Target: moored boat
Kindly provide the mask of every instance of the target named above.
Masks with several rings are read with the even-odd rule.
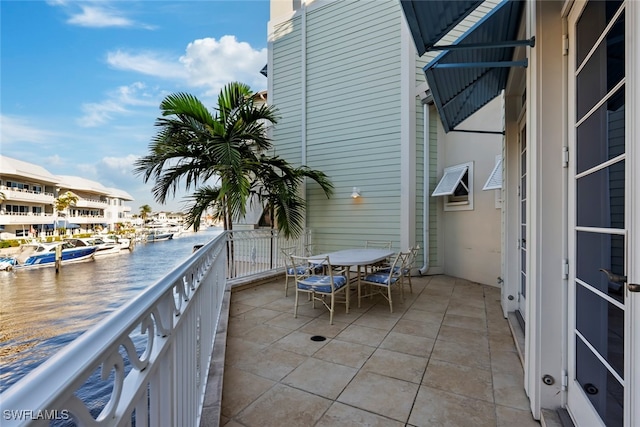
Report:
[[[84,247],[88,247],[95,246],[96,248],[95,256],[101,256],[108,255],[119,254],[121,249],[119,245],[115,243],[110,243],[106,242],[99,238],[96,237],[92,238],[69,238],[64,241],[70,243],[77,248]]]
[[[134,246],[133,245],[134,240],[132,238],[124,237],[119,236],[115,234],[110,234],[106,235],[98,235],[94,237],[98,237],[107,243],[114,243],[118,245],[121,250],[132,250]]]
[[[97,248],[96,246],[80,247],[75,247],[71,244],[67,242],[54,242],[50,243],[30,243],[22,245],[18,254],[13,257],[13,264],[12,269],[16,270],[21,269],[44,267],[51,267],[55,266],[56,256],[56,247],[61,245],[61,263],[64,264],[93,260]]]
[[[15,257],[2,256],[4,257],[0,257],[0,271],[7,271],[11,270],[16,263],[16,261]]]
[[[152,232],[148,234],[147,233],[146,240],[149,242],[153,242],[169,240],[173,238],[173,233],[168,233]]]

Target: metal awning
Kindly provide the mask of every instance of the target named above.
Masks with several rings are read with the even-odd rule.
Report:
[[[463,185],[467,192],[470,191],[463,181],[464,176],[468,171],[468,165],[464,165],[460,166],[457,166],[446,168],[442,177],[431,195],[431,197],[453,195],[456,191],[459,185]]]
[[[435,1],[412,0],[400,0],[403,11],[411,32],[419,55],[421,56],[428,51],[436,43],[481,4],[484,0]]]
[[[513,61],[516,46],[534,46],[535,39],[517,40],[517,35],[524,4],[522,0],[504,0],[481,19],[452,45],[444,46],[434,46],[437,40],[432,41],[428,51],[444,50],[424,67],[427,83],[433,95],[434,101],[446,132],[450,131],[501,93],[505,87],[510,67],[516,66],[527,67],[527,59]],[[442,9],[448,4],[458,2],[438,1],[401,0],[402,3],[411,3],[416,11],[427,6],[422,3],[439,3]],[[434,17],[417,15],[415,19],[422,22],[421,27],[431,23]],[[410,27],[417,24],[413,23],[407,18]],[[464,2],[469,6],[471,2]]]

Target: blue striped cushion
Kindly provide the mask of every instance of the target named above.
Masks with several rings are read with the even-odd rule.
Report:
[[[320,275],[316,276],[311,276],[302,280],[297,283],[298,288],[302,290],[313,290],[319,292],[327,293],[331,293],[331,281],[330,283],[331,276],[325,276]],[[334,286],[336,290],[341,288],[347,284],[346,277],[342,276],[334,276],[333,279]]]
[[[307,268],[303,267],[298,267],[294,269],[295,268],[291,267],[286,271],[290,275],[298,274],[299,275],[305,274],[308,270]]]
[[[311,272],[318,273],[322,271],[323,266],[320,264],[313,264],[308,267],[309,268],[303,267],[301,266],[296,268],[297,272],[298,275],[302,275],[305,274],[310,271]],[[287,271],[288,275],[294,275],[295,271],[293,267],[289,267]]]
[[[369,282],[371,282],[388,286],[389,284],[389,275],[387,274],[370,274],[372,275],[368,275],[362,280]],[[392,277],[391,280],[391,284],[393,284],[399,279],[396,277]]]
[[[388,274],[390,272],[391,268],[387,267],[379,270],[377,271],[379,272]],[[410,270],[411,269],[406,268],[402,268],[402,272],[403,274],[407,274]],[[396,273],[401,270],[401,267],[397,266],[395,267],[394,268],[394,273]]]

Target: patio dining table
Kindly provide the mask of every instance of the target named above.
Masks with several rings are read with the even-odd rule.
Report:
[[[357,270],[356,277],[358,296],[358,306],[360,306],[360,297],[361,291],[360,287],[361,269],[368,266],[374,265],[389,258],[396,253],[388,249],[372,248],[352,248],[350,249],[345,249],[332,252],[309,256],[309,262],[316,263],[328,256],[331,266],[350,267],[356,267]],[[351,281],[349,277],[346,278]]]

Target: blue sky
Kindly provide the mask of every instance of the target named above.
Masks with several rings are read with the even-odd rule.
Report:
[[[232,80],[249,84],[254,91],[267,89],[267,79],[258,72],[267,63],[267,24],[269,17],[269,0],[128,1],[11,1],[1,0],[0,5],[0,151],[3,155],[43,166],[53,174],[81,176],[126,191],[136,199],[130,204],[135,214],[144,203],[156,210],[180,210],[185,204],[181,196],[163,205],[156,204],[151,193],[151,184],[143,184],[142,178],[132,173],[134,160],[147,153],[162,98],[170,93],[187,92],[195,95],[211,108],[221,87]]]

